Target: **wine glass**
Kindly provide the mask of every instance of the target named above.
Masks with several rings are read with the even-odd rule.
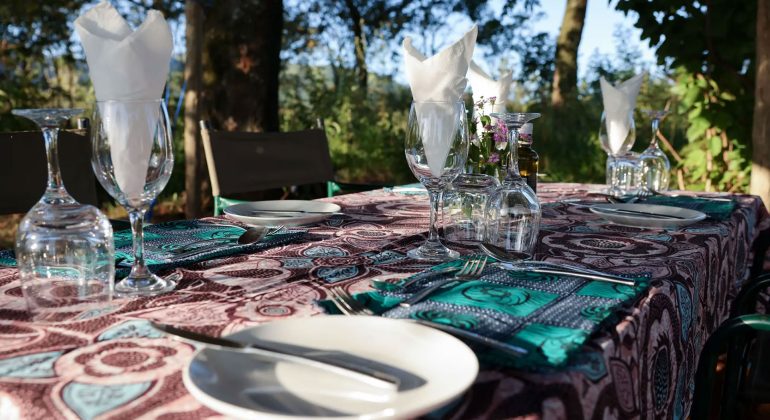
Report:
[[[125,296],[142,296],[160,294],[171,290],[176,286],[173,280],[158,277],[149,271],[144,260],[143,225],[144,216],[153,201],[168,183],[173,167],[172,138],[165,103],[161,100],[110,100],[98,102],[94,113],[92,165],[97,178],[106,191],[128,211],[133,237],[133,263],[129,275],[115,285],[115,292]]]
[[[114,277],[114,248],[112,228],[108,220],[96,207],[78,203],[65,189],[60,172],[57,146],[59,126],[69,119],[82,113],[81,109],[15,109],[11,113],[34,121],[42,130],[46,150],[48,179],[44,194],[22,219],[16,235],[15,254],[19,270],[23,294],[32,317],[37,321],[51,322],[62,321],[78,313],[89,312],[107,304],[112,300]]]
[[[640,155],[641,177],[640,187],[643,193],[652,193],[668,190],[670,169],[670,162],[667,156],[658,146],[658,138],[659,124],[668,112],[667,110],[648,110],[644,113],[652,119],[652,136],[650,144]]]
[[[487,218],[487,242],[510,251],[515,251],[532,254],[539,230],[541,215],[541,209],[539,201],[535,193],[521,176],[518,166],[518,140],[520,128],[526,123],[539,117],[539,113],[495,113],[491,115],[502,121],[508,127],[508,137],[510,156],[506,175],[500,187],[495,190],[488,201],[486,212]]]
[[[599,133],[600,145],[607,154],[606,173],[606,182],[608,186],[608,193],[615,196],[623,195],[623,191],[618,185],[619,181],[616,175],[618,172],[616,168],[618,158],[626,155],[631,149],[635,142],[635,124],[634,120],[633,109],[616,118],[607,118],[607,111],[602,113]]]
[[[409,257],[420,260],[441,261],[457,258],[460,254],[445,247],[440,240],[437,225],[437,215],[444,191],[461,172],[465,165],[468,153],[469,137],[464,103],[460,101],[446,102],[413,102],[410,111],[405,142],[405,153],[408,164],[413,173],[429,192],[430,202],[430,217],[429,236],[423,245],[406,253]]]

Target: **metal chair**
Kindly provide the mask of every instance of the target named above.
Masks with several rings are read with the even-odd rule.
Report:
[[[294,132],[276,133],[232,132],[213,130],[207,121],[201,121],[201,131],[214,200],[214,215],[219,215],[224,208],[241,201],[229,197],[234,195],[294,185],[301,185],[315,183],[325,183],[333,179],[333,173],[326,136],[322,130],[314,129]]]
[[[45,151],[42,134],[38,131],[0,133],[0,207],[0,214],[25,213],[42,197],[47,181],[47,173]],[[58,142],[59,161],[64,184],[68,192],[79,202],[94,205],[98,205],[96,181],[91,165],[91,143],[87,129],[70,131],[66,130],[60,131]]]
[[[721,419],[744,418],[752,418],[752,412],[756,419],[763,417],[770,411],[767,406],[770,402],[770,321],[770,315],[754,314],[759,293],[770,288],[770,273],[766,273],[751,280],[741,291],[734,302],[731,313],[733,317],[724,322],[708,339],[702,350],[695,379],[695,390],[691,418],[696,419],[717,418]],[[723,374],[720,379],[717,374],[717,366],[721,360],[724,364]]]

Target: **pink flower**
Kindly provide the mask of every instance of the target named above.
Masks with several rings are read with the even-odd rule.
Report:
[[[494,132],[494,141],[497,143],[503,143],[507,142],[508,130],[504,123],[500,120],[498,120],[496,129]]]
[[[496,163],[500,162],[500,158],[499,154],[495,153],[491,153],[488,159],[488,163]]]

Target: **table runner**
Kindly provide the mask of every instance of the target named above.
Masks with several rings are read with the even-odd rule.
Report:
[[[312,228],[302,241],[251,254],[225,257],[174,270],[180,285],[174,293],[157,297],[115,301],[111,310],[80,320],[50,325],[28,323],[15,269],[0,269],[0,417],[47,418],[133,418],[181,417],[192,419],[218,416],[192,398],[181,383],[181,370],[194,350],[191,346],[162,337],[148,326],[147,320],[156,320],[210,334],[227,334],[246,327],[286,317],[322,315],[322,310],[314,301],[328,297],[327,286],[341,285],[351,292],[368,292],[370,278],[398,280],[428,267],[405,256],[405,252],[424,240],[428,211],[427,198],[379,191],[331,198],[351,214],[334,217]],[[587,209],[566,205],[545,206],[536,257],[554,262],[577,262],[588,267],[635,275],[651,272],[650,288],[634,306],[620,312],[620,322],[593,335],[576,358],[562,372],[543,374],[504,368],[482,370],[474,386],[444,414],[449,418],[496,418],[534,415],[549,418],[680,418],[687,414],[691,400],[691,382],[703,342],[728,315],[729,303],[748,272],[751,247],[760,231],[768,226],[767,212],[756,197],[736,196],[737,208],[727,221],[706,220],[676,232],[609,225]],[[593,188],[576,184],[540,185],[539,194],[543,202],[563,197],[580,198]]]
[[[376,291],[361,293],[352,296],[375,313],[388,318],[414,319],[447,325],[493,339],[514,348],[508,354],[469,343],[481,361],[492,366],[508,367],[543,372],[559,369],[580,350],[588,337],[602,324],[618,322],[614,316],[619,308],[636,300],[648,288],[649,280],[647,276],[634,278],[635,286],[620,285],[568,276],[508,271],[498,267],[492,258],[487,258],[491,262],[478,277],[439,289],[422,301],[407,308],[397,305],[403,300],[436,282],[440,282],[452,277],[455,273],[446,273],[415,282],[404,288],[397,283],[374,284]],[[341,313],[331,299],[319,302],[328,313],[337,314]],[[465,258],[436,266],[431,270],[440,270],[450,267],[461,268]],[[527,354],[512,356],[516,349],[526,350]]]

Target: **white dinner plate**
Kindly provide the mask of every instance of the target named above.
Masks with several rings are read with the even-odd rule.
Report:
[[[223,212],[231,218],[247,224],[256,225],[282,225],[291,226],[315,223],[325,220],[335,213],[341,210],[340,206],[327,202],[303,200],[273,200],[269,201],[245,202],[226,207]]]
[[[312,367],[271,360],[242,352],[205,348],[198,351],[183,373],[184,384],[193,396],[206,406],[227,416],[242,418],[292,419],[307,418],[321,419],[388,418],[416,417],[446,405],[467,390],[478,374],[478,362],[474,353],[461,341],[443,332],[408,321],[366,316],[318,316],[277,321],[241,331],[228,337],[240,341],[263,339],[328,350],[338,350],[399,368],[410,378],[411,386],[402,385],[398,391],[385,391]]]
[[[678,207],[671,206],[640,204],[632,203],[626,204],[618,203],[616,204],[598,204],[590,206],[590,210],[594,213],[599,215],[603,218],[617,224],[638,227],[648,227],[674,229],[683,227],[702,220],[706,218],[706,214],[699,211]],[[613,212],[613,209],[618,209],[680,217],[682,219],[667,219],[641,215]]]

